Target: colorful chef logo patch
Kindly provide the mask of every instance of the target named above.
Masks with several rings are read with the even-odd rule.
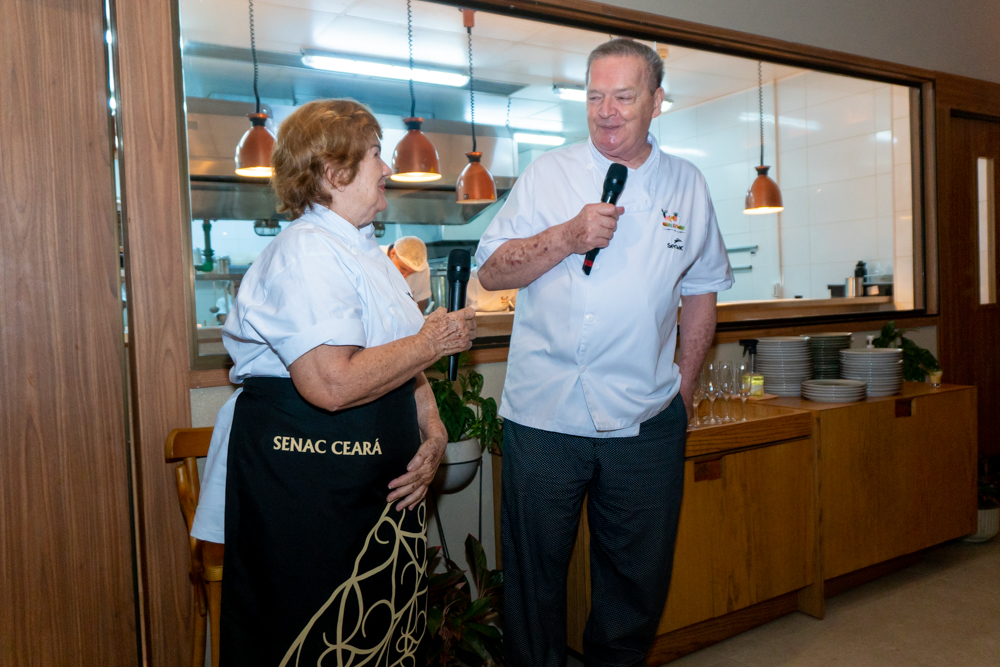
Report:
[[[663,217],[662,223],[663,227],[674,232],[683,233],[686,231],[686,227],[678,223],[678,213],[674,212],[672,213],[666,210],[661,209]]]

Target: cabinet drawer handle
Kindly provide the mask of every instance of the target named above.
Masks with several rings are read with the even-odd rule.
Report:
[[[716,480],[721,478],[722,472],[721,467],[722,461],[721,457],[715,459],[704,461],[697,461],[694,465],[694,478],[695,482],[708,481]]]
[[[895,415],[897,418],[906,417],[912,417],[912,398],[904,398],[895,400]]]

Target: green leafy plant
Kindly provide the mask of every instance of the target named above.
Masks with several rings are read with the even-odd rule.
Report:
[[[916,329],[897,329],[894,321],[889,321],[883,326],[880,336],[873,341],[874,346],[881,348],[897,347],[902,349],[904,380],[919,382],[924,380],[927,373],[940,370],[938,361],[930,351],[918,345],[904,335]]]
[[[465,550],[478,595],[476,599],[472,599],[469,581],[464,571],[452,561],[441,556],[439,547],[432,548],[431,571],[439,559],[445,560],[446,572],[430,576],[428,583],[428,666],[449,667],[460,665],[469,667],[504,666],[501,628],[504,590],[502,570],[488,570],[485,553],[480,542],[470,534],[465,540]]]
[[[449,442],[456,442],[470,438],[478,438],[483,450],[500,453],[502,438],[502,420],[499,416],[495,398],[481,396],[484,380],[481,374],[469,368],[459,372],[457,383],[447,380],[447,358],[442,358],[430,369],[433,373],[428,379],[436,399],[439,412],[448,434]],[[468,355],[464,353],[460,358],[459,368],[468,363]]]

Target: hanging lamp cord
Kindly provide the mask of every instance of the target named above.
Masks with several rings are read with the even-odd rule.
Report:
[[[409,55],[409,67],[410,71],[409,86],[409,91],[411,99],[410,117],[415,117],[415,97],[413,77],[412,74],[414,66],[413,51],[412,13],[411,0],[407,0],[407,28]]]
[[[758,61],[758,90],[759,106],[760,128],[760,165],[764,166],[764,128],[763,107],[762,84],[762,65],[761,61]]]
[[[470,101],[471,134],[472,138],[473,152],[477,151],[475,119],[474,98],[473,58],[472,41],[472,36],[471,27],[467,27],[468,40],[469,62],[469,79]]]
[[[249,0],[249,17],[250,33],[251,51],[253,66],[253,87],[256,104],[256,113],[261,113],[261,105],[258,87],[259,70],[255,42],[254,10],[253,5],[253,0]]]

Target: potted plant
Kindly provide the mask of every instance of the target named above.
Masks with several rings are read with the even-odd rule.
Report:
[[[971,542],[985,542],[991,539],[1000,532],[1000,475],[996,472],[996,466],[991,467],[991,457],[981,456],[979,463],[978,500],[978,523],[977,532],[965,540]],[[997,463],[997,457],[993,457],[993,464]]]
[[[462,665],[469,667],[504,666],[502,641],[503,573],[499,570],[489,570],[482,545],[470,534],[465,541],[466,555],[478,594],[476,600],[472,599],[469,582],[465,572],[449,559],[444,559],[447,571],[430,577],[428,583],[428,608],[427,615],[428,667],[450,667]],[[433,571],[434,561],[441,557],[439,546],[432,550],[432,562],[429,571]]]
[[[889,321],[883,326],[880,336],[873,341],[873,345],[880,348],[897,347],[902,350],[902,356],[904,377],[905,381],[924,382],[926,374],[940,374],[940,367],[937,360],[931,352],[904,336],[915,329],[897,329],[894,321]]]
[[[448,434],[449,442],[436,479],[440,491],[449,492],[461,489],[473,479],[484,451],[499,452],[502,437],[502,424],[495,399],[481,396],[484,380],[481,374],[469,368],[459,373],[457,383],[447,380],[447,359],[441,359],[431,369],[432,373],[428,379],[435,396],[440,416]],[[467,363],[468,355],[464,353],[460,359],[460,368]]]

